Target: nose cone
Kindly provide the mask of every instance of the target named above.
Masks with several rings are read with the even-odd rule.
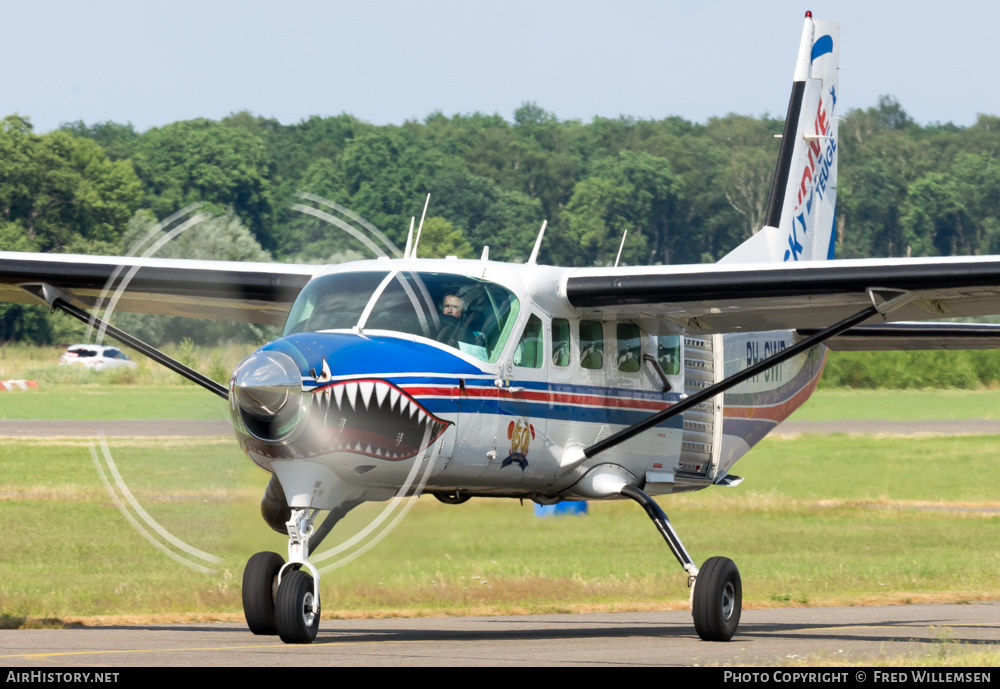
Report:
[[[277,440],[289,434],[304,413],[301,380],[298,367],[290,357],[282,352],[270,350],[259,350],[243,361],[234,374],[232,384],[233,413],[238,414],[243,426],[255,437],[266,440]]]

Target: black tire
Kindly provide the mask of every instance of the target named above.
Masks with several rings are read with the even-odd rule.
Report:
[[[293,570],[285,573],[279,586],[275,606],[275,617],[279,637],[286,643],[311,643],[316,637],[319,625],[320,611],[313,608],[314,598],[314,580],[310,574],[301,570]]]
[[[741,578],[738,569],[732,560],[722,557],[711,557],[703,564],[696,579],[693,600],[693,615],[696,630],[701,639],[708,641],[730,641],[735,634],[741,616],[742,594]]]
[[[276,581],[279,570],[284,564],[283,558],[275,552],[259,552],[250,558],[244,570],[242,589],[242,598],[245,617],[251,632],[256,635],[274,635],[278,633],[275,618]]]

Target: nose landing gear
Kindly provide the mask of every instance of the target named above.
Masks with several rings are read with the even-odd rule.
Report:
[[[308,560],[310,538],[313,534],[312,522],[316,512],[295,508],[287,525],[289,536],[289,560],[286,564],[281,556],[272,552],[260,552],[251,557],[244,571],[242,596],[245,616],[251,632],[260,635],[278,635],[285,643],[311,643],[317,635],[320,617],[319,572]]]

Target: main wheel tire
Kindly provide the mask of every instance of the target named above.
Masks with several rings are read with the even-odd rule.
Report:
[[[314,607],[315,602],[313,577],[307,572],[300,570],[292,570],[285,573],[279,586],[275,606],[275,617],[278,633],[282,641],[289,643],[311,643],[316,637],[319,625],[320,613],[318,607]]]
[[[281,556],[272,552],[259,552],[250,558],[244,570],[242,589],[242,598],[245,617],[251,632],[256,635],[274,635],[278,633],[275,618],[275,604],[278,572],[285,562]]]
[[[742,602],[742,588],[741,579],[738,569],[732,560],[722,557],[712,557],[707,560],[699,571],[695,584],[693,600],[693,615],[696,630],[701,639],[708,641],[730,641],[734,635],[740,621]]]

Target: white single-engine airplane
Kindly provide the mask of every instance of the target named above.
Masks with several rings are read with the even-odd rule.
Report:
[[[261,506],[266,523],[289,538],[287,562],[277,553],[257,553],[245,567],[242,592],[247,623],[255,634],[278,634],[285,642],[311,643],[320,625],[319,572],[309,557],[335,523],[356,505],[422,489],[453,505],[475,496],[521,498],[547,505],[568,499],[633,499],[642,505],[689,577],[695,629],[706,640],[731,640],[741,615],[741,578],[734,562],[717,556],[697,567],[653,496],[740,483],[732,468],[745,453],[808,398],[818,381],[828,350],[997,347],[998,337],[988,327],[894,322],[1000,313],[1000,257],[825,261],[833,258],[838,145],[837,126],[839,26],[806,14],[765,227],[715,265],[560,268],[535,264],[541,235],[526,266],[480,260],[418,259],[410,246],[403,256],[323,267],[0,252],[0,300],[51,305],[104,328],[89,311],[110,286],[118,310],[285,325],[281,336],[245,358],[224,387],[108,325],[107,333],[228,399],[237,440],[248,458],[271,474]]]

